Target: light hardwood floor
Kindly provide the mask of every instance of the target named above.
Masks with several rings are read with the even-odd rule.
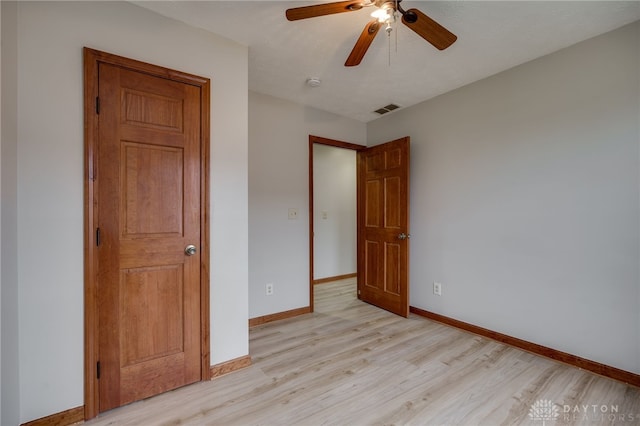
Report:
[[[550,360],[447,326],[413,315],[405,319],[358,301],[355,295],[355,279],[349,279],[315,286],[315,313],[254,327],[250,333],[250,354],[253,360],[253,366],[207,382],[199,383],[102,414],[87,425],[308,425],[555,425],[640,425],[640,389]],[[552,401],[555,405],[538,412],[538,417],[530,417],[531,406],[542,401]],[[554,416],[553,407],[557,407],[558,417]]]

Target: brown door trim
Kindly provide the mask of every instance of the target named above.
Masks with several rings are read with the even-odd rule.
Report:
[[[317,136],[309,135],[309,141],[308,145],[309,153],[309,254],[310,258],[309,265],[309,276],[310,312],[314,312],[314,213],[314,193],[313,170],[313,145],[318,144],[359,151],[366,149],[366,146],[325,138]]]
[[[84,183],[84,354],[84,420],[97,416],[99,409],[99,401],[97,371],[99,332],[97,296],[97,270],[96,229],[97,218],[95,176],[96,152],[98,132],[98,68],[100,63],[110,64],[155,76],[196,86],[201,89],[201,184],[201,263],[200,267],[201,273],[200,290],[201,302],[201,380],[208,380],[210,376],[210,361],[209,298],[210,291],[209,274],[209,222],[210,120],[210,80],[205,78],[98,51],[85,47],[83,51],[84,55],[84,144],[85,148],[84,163],[85,172]]]

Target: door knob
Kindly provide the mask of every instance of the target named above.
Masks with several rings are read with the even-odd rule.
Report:
[[[410,234],[401,233],[399,234],[398,234],[397,238],[401,240],[409,239],[410,238]]]
[[[193,245],[188,245],[185,249],[184,251],[186,255],[191,256],[193,256],[197,251],[196,247]]]

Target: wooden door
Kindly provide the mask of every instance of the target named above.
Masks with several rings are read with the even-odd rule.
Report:
[[[99,107],[96,179],[97,193],[97,293],[99,332],[99,411],[106,410],[201,380],[201,305],[200,282],[201,200],[201,103],[201,88],[196,86],[101,62],[98,72]],[[196,253],[189,255],[184,249],[193,244]]]
[[[361,300],[405,317],[409,315],[409,288],[408,284],[409,268],[409,138],[405,137],[394,141],[358,152],[358,295]]]

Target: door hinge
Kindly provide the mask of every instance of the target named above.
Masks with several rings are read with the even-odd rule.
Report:
[[[101,242],[101,231],[99,227],[96,230],[96,246],[100,246]]]
[[[96,369],[97,379],[100,379],[101,372],[101,368],[100,361],[98,361],[96,365]]]
[[[98,97],[96,97],[96,114],[100,114],[100,98]]]

